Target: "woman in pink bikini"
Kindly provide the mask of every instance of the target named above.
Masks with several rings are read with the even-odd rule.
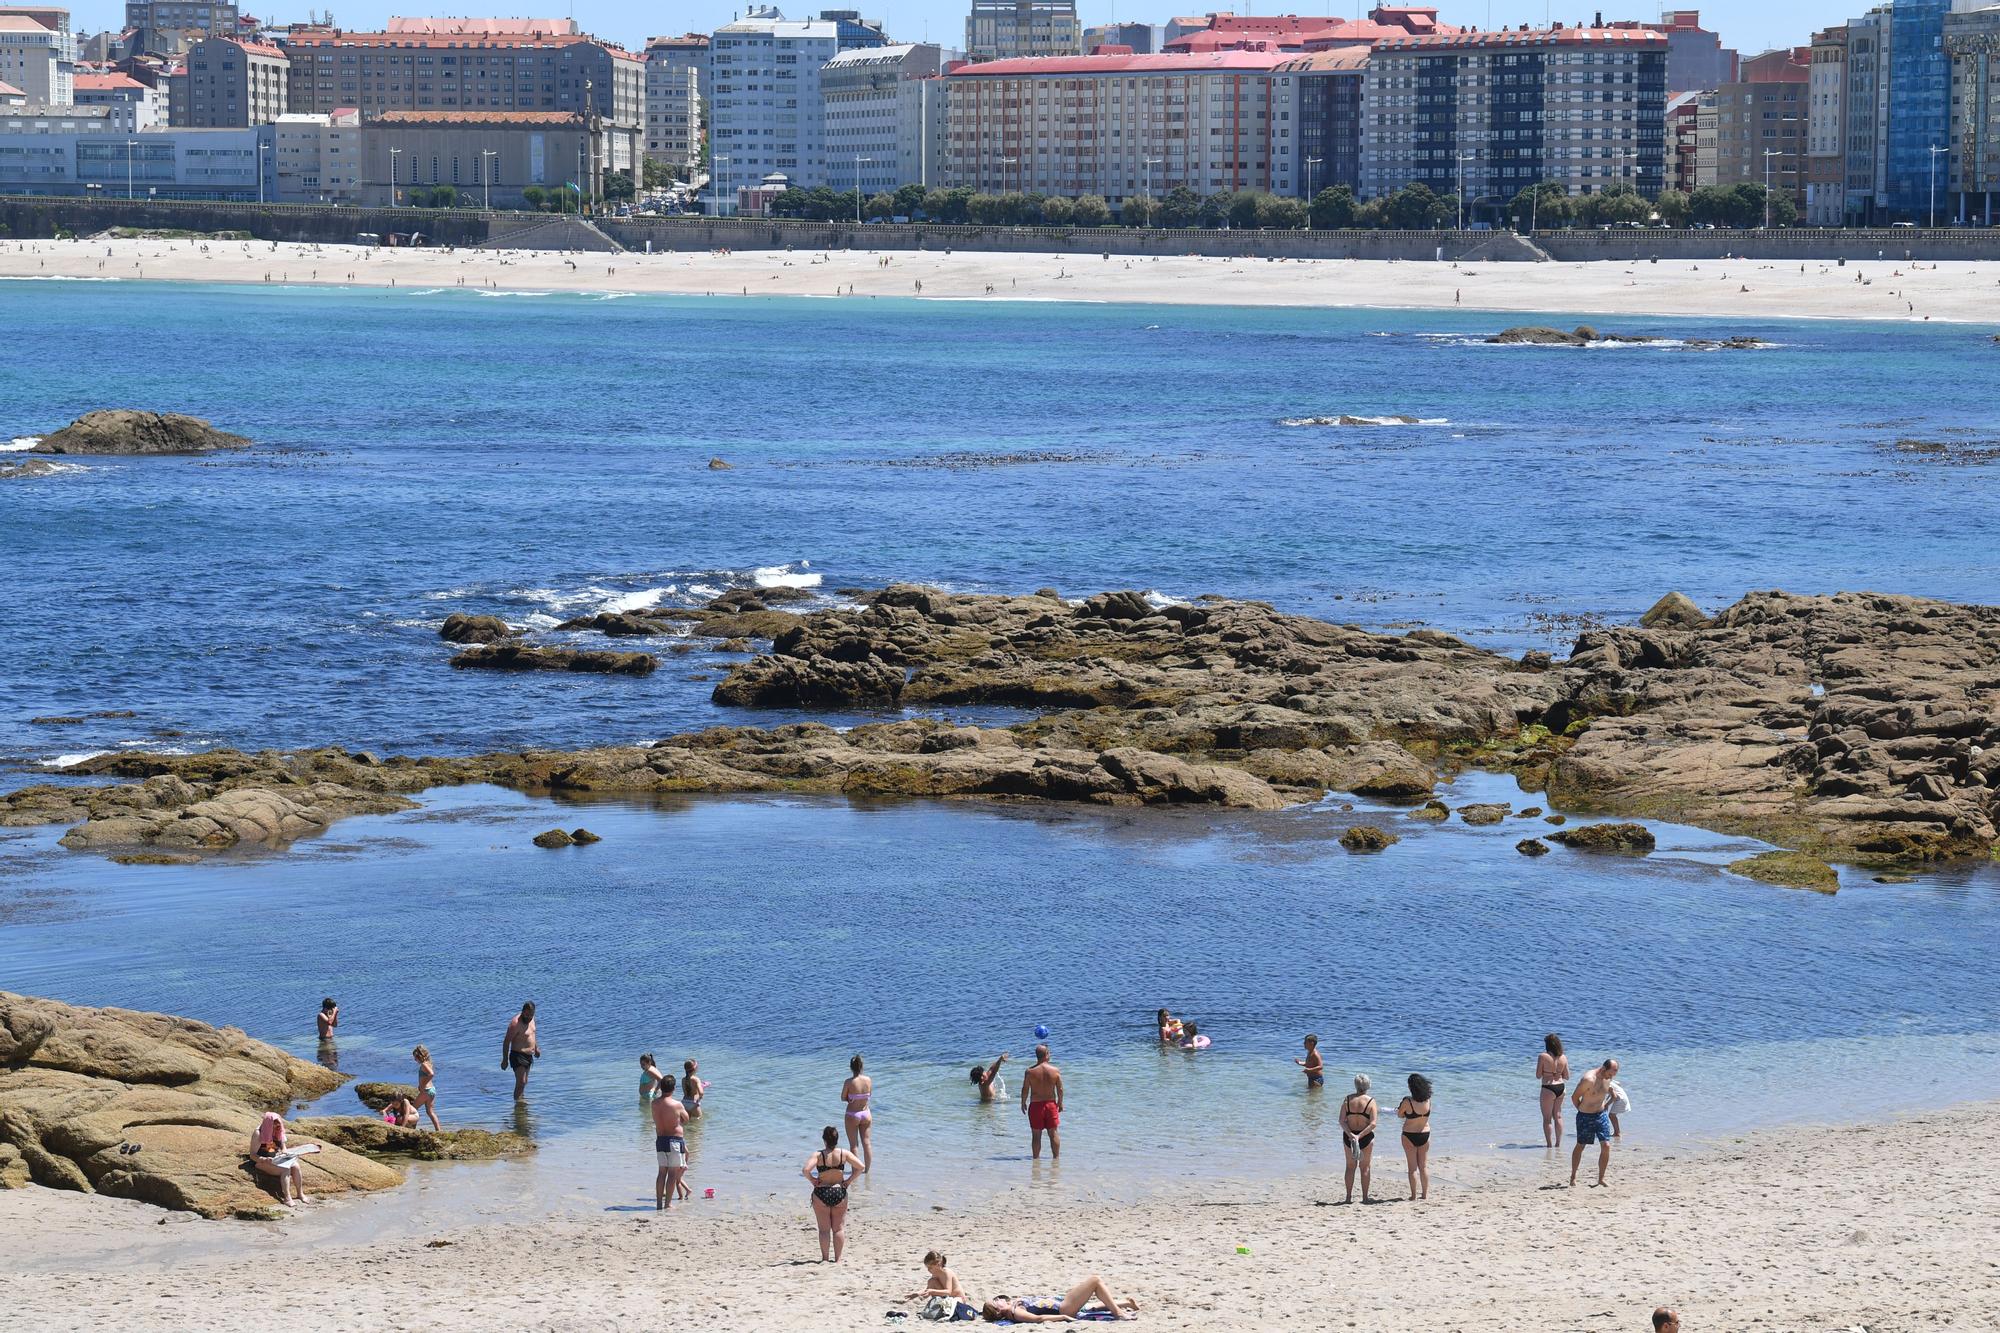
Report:
[[[1560,1036],[1553,1032],[1545,1035],[1545,1049],[1536,1060],[1536,1077],[1540,1087],[1540,1107],[1546,1147],[1560,1148],[1562,1134],[1562,1106],[1570,1069]]]
[[[870,1108],[872,1097],[872,1079],[863,1073],[863,1058],[857,1053],[850,1062],[851,1076],[842,1084],[841,1097],[845,1107],[845,1129],[850,1152],[859,1150],[864,1172],[872,1170],[872,1112]]]

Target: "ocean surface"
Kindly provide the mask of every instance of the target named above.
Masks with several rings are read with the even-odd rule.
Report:
[[[281,290],[100,283],[0,284],[0,315],[38,335],[0,350],[0,449],[108,404],[185,409],[260,442],[240,457],[78,461],[56,476],[0,482],[0,785],[47,779],[78,754],[134,749],[340,745],[411,754],[640,740],[718,722],[777,721],[708,702],[731,658],[701,641],[659,641],[663,669],[646,679],[454,673],[435,627],[450,610],[485,611],[541,626],[597,609],[697,603],[730,586],[801,587],[823,601],[900,580],[967,590],[1234,594],[1370,627],[1437,626],[1504,649],[1565,648],[1580,624],[1632,618],[1669,588],[1716,608],[1752,588],[1873,589],[1993,602],[2000,587],[1994,349],[1978,330],[1837,323],[1597,319],[1620,332],[1769,338],[1768,350],[1489,347],[1476,338],[1509,322],[1577,323],[1571,316]],[[1868,1117],[2000,1093],[2000,1000],[1985,978],[2000,935],[2000,873],[1965,867],[1890,886],[1851,873],[1832,899],[1728,878],[1716,866],[1756,844],[1667,825],[1643,862],[1512,851],[1540,822],[1430,828],[1345,802],[1257,817],[770,799],[564,806],[483,788],[433,793],[418,812],[348,821],[290,853],[183,867],[121,867],[56,848],[57,830],[0,830],[0,988],[202,1016],[315,1055],[310,1016],[323,993],[342,999],[341,1069],[404,1079],[417,1041],[437,1052],[447,1123],[512,1124],[499,1030],[523,998],[539,1002],[547,1053],[520,1116],[548,1147],[501,1197],[625,1207],[651,1178],[635,1057],[698,1058],[714,1086],[696,1146],[701,1178],[734,1199],[790,1190],[857,1050],[878,1080],[878,1189],[915,1200],[1029,1171],[1019,1112],[974,1101],[967,1068],[1009,1050],[1020,1067],[1044,1023],[1072,1085],[1061,1188],[1122,1195],[1167,1178],[1337,1170],[1336,1106],[1345,1076],[1369,1072],[1387,1109],[1412,1069],[1438,1081],[1440,1151],[1541,1159],[1531,1065],[1544,1030],[1564,1032],[1578,1068],[1610,1052],[1625,1061],[1636,1142],[1658,1144],[1785,1120]],[[1197,1018],[1216,1044],[1199,1056],[1159,1051],[1148,1032],[1157,1005]],[[1405,834],[1387,854],[1350,856],[1334,840],[1358,816]],[[1307,1030],[1322,1036],[1330,1094],[1307,1096],[1292,1058]],[[527,840],[555,823],[602,833],[599,846],[549,854]],[[1541,800],[1473,774],[1448,799]],[[1286,425],[1347,414],[1383,424]],[[1401,1177],[1387,1134],[1381,1176]]]

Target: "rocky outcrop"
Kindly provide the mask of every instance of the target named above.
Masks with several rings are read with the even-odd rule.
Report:
[[[1691,630],[1705,627],[1709,622],[1708,618],[1691,599],[1678,592],[1670,592],[1662,597],[1640,617],[1639,623],[1642,628],[1653,629],[1662,628]]]
[[[301,838],[321,833],[337,819],[348,815],[388,813],[414,807],[414,802],[399,796],[355,790],[329,782],[277,790],[256,786],[236,787],[178,805],[168,803],[183,795],[193,799],[196,790],[169,774],[152,779],[135,793],[140,804],[123,809],[112,803],[112,792],[70,789],[103,813],[94,813],[62,836],[61,844],[68,848],[109,852],[141,847],[208,853],[243,846],[282,849]]]
[[[1341,845],[1351,852],[1369,852],[1383,850],[1400,840],[1398,836],[1373,826],[1359,825],[1348,828],[1339,839]]]
[[[448,615],[440,629],[440,637],[447,642],[462,644],[492,644],[513,638],[518,632],[497,616],[478,614],[453,613]]]
[[[1550,848],[1539,839],[1529,838],[1517,842],[1515,848],[1519,854],[1532,858],[1548,855]]]
[[[534,1150],[534,1143],[516,1132],[463,1128],[438,1130],[393,1125],[375,1116],[308,1117],[289,1123],[290,1132],[376,1160],[469,1161],[521,1155]]]
[[[1599,823],[1568,829],[1548,835],[1550,840],[1575,850],[1581,851],[1643,854],[1652,850],[1656,844],[1654,836],[1642,826],[1630,823]]]
[[[414,1100],[416,1093],[414,1085],[385,1082],[361,1082],[354,1085],[353,1090],[360,1101],[370,1110],[379,1113],[397,1099],[406,1097]]]
[[[63,464],[47,459],[28,459],[15,462],[0,461],[0,480],[30,480],[58,474],[65,470],[73,470],[72,465]]]
[[[1479,826],[1498,824],[1506,818],[1509,812],[1509,806],[1504,803],[1472,803],[1459,808],[1458,813],[1462,821],[1468,825]]]
[[[1517,326],[1484,338],[1485,343],[1503,345],[1520,344],[1571,347],[1585,347],[1599,343],[1643,344],[1670,341],[1651,335],[1625,335],[1600,331],[1590,326],[1579,326],[1569,331],[1540,326]],[[1734,335],[1718,339],[1698,338],[1679,340],[1681,346],[1697,350],[1727,350],[1750,349],[1768,346],[1763,340],[1748,335]]]
[[[206,1216],[264,1217],[282,1211],[250,1167],[250,1144],[262,1114],[332,1091],[341,1077],[238,1032],[161,1014],[78,1007],[0,991],[0,1184],[19,1183],[23,1172],[36,1184],[130,1198]],[[401,1181],[399,1172],[330,1144],[321,1153],[302,1159],[308,1195],[388,1188]]]
[[[124,409],[90,411],[64,427],[41,438],[29,452],[58,455],[136,455],[193,454],[248,447],[251,440],[217,429],[206,420],[178,413],[161,413]]]
[[[1804,888],[1827,894],[1837,893],[1839,887],[1838,874],[1826,862],[1803,853],[1784,851],[1773,851],[1731,862],[1727,868],[1732,873],[1763,882],[1788,887]]]
[[[452,657],[450,663],[453,668],[510,671],[553,671],[626,675],[644,675],[652,673],[658,666],[658,659],[651,654],[530,645],[510,640],[472,646]]]

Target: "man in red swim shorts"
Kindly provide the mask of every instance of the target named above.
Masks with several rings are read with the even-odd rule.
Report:
[[[1059,1125],[1064,1093],[1060,1070],[1051,1063],[1048,1046],[1042,1045],[1035,1048],[1035,1062],[1022,1076],[1021,1107],[1027,1115],[1032,1133],[1032,1156],[1039,1160],[1044,1132],[1048,1136],[1052,1159],[1060,1159]]]

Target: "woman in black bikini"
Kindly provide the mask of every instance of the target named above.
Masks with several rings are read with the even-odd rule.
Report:
[[[1361,1178],[1363,1204],[1374,1202],[1369,1196],[1372,1168],[1372,1150],[1379,1117],[1379,1106],[1369,1094],[1370,1080],[1364,1073],[1354,1077],[1355,1091],[1343,1099],[1339,1116],[1346,1158],[1346,1203],[1352,1203],[1357,1169]]]
[[[1562,1115],[1563,1099],[1570,1070],[1559,1034],[1550,1033],[1545,1036],[1545,1050],[1537,1058],[1536,1075],[1540,1088],[1540,1104],[1545,1146],[1553,1148],[1560,1147],[1562,1135]]]
[[[806,1159],[801,1173],[812,1183],[812,1205],[817,1222],[822,1260],[838,1262],[844,1249],[844,1225],[847,1211],[848,1185],[863,1170],[861,1161],[853,1153],[838,1147],[839,1132],[830,1126],[823,1130],[823,1148]]]
[[[1430,1082],[1421,1074],[1410,1074],[1408,1081],[1409,1094],[1399,1104],[1398,1113],[1403,1122],[1402,1137],[1409,1179],[1411,1201],[1428,1198],[1428,1153],[1430,1138],[1429,1118],[1432,1110],[1432,1088]]]

